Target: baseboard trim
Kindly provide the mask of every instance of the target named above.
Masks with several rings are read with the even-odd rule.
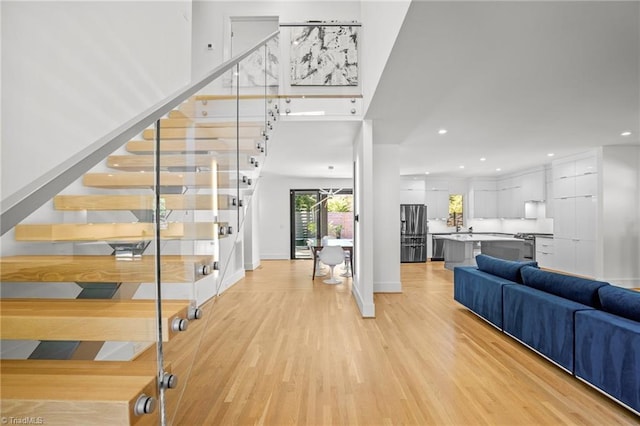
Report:
[[[402,286],[401,282],[374,282],[373,289],[374,293],[402,293]]]
[[[260,268],[260,260],[257,260],[257,261],[249,263],[245,263],[244,265],[244,269],[247,271],[252,271],[258,269],[259,266]]]
[[[274,253],[276,254],[260,254],[260,258],[266,260],[289,260],[290,258],[290,254],[280,254]]]
[[[604,281],[616,286],[631,289],[640,288],[640,278],[622,278],[608,277],[604,277],[599,280]]]
[[[354,282],[352,285],[352,293],[355,299],[362,316],[362,317],[367,318],[375,318],[375,307],[374,303],[365,303],[362,298],[357,286]]]

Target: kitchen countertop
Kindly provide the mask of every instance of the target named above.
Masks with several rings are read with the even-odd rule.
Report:
[[[483,242],[506,241],[523,241],[523,239],[506,236],[485,235],[481,234],[448,234],[443,235],[434,235],[433,238],[442,239],[459,242]]]

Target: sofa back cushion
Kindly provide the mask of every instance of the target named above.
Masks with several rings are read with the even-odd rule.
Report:
[[[601,287],[598,292],[602,310],[612,314],[640,322],[640,293],[632,290],[610,285],[610,286]]]
[[[549,293],[586,305],[596,308],[601,307],[598,291],[601,287],[610,285],[608,283],[599,281],[546,271],[536,268],[528,267],[524,267],[521,272],[524,285]]]
[[[508,280],[522,284],[523,282],[520,271],[523,266],[528,266],[537,268],[538,266],[537,262],[531,261],[522,262],[505,260],[482,254],[476,255],[476,261],[479,270]]]

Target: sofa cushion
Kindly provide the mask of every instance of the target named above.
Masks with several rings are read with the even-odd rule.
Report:
[[[523,285],[512,284],[503,286],[503,330],[567,370],[573,373],[574,363],[574,316],[577,311],[594,309],[586,305],[555,295]]]
[[[577,302],[586,305],[596,308],[601,307],[598,289],[604,286],[608,286],[608,283],[552,272],[547,271],[527,266],[522,268],[521,272],[524,285]]]
[[[503,309],[503,292],[502,287],[505,285],[519,285],[500,277],[480,271],[476,267],[464,266],[454,267],[454,300],[465,306],[475,313],[500,329],[502,329]]]
[[[603,310],[612,314],[640,322],[640,293],[632,290],[610,285],[610,286],[601,287],[598,291],[600,302]]]
[[[640,413],[640,323],[629,319],[600,310],[584,310],[575,313],[575,360],[574,371],[576,376],[581,378]]]
[[[522,278],[519,270],[524,266],[536,267],[539,265],[534,261],[529,261],[523,262],[506,260],[497,258],[483,254],[476,255],[476,261],[479,270],[505,279],[522,284]]]

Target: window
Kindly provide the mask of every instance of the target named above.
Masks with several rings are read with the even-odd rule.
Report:
[[[459,194],[450,194],[449,199],[449,214],[447,222],[447,226],[454,227],[463,227],[463,195]]]

